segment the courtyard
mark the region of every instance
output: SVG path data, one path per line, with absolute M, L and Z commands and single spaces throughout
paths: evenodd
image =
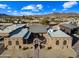
M 15 58 L 39 58 L 37 57 L 42 58 L 65 58 L 76 57 L 76 53 L 71 49 L 62 49 L 64 50 L 60 49 L 53 49 L 55 48 L 49 49 L 45 48 L 39 49 L 39 51 L 38 53 L 38 49 L 30 48 L 25 50 L 17 49 L 9 49 L 4 51 L 0 56 L 0 57 L 4 56 L 2 57 Z

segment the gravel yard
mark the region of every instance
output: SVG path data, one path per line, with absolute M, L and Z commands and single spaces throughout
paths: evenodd
M 38 52 L 38 49 L 34 50 L 36 49 L 31 49 L 21 50 L 19 49 L 15 50 L 17 49 L 13 49 L 5 50 L 2 54 L 1 56 L 0 54 L 0 58 L 2 56 L 3 58 L 3 55 L 5 59 L 5 57 L 16 58 L 38 58 L 38 57 L 39 56 L 39 58 L 63 58 L 71 57 L 75 57 L 75 51 L 74 53 L 72 49 L 59 50 L 61 49 L 53 49 L 53 48 L 49 50 L 46 48 L 42 48 L 44 49 L 39 49 L 39 55 L 38 55 L 37 50 Z

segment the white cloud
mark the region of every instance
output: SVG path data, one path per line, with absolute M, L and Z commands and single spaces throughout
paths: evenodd
M 20 15 L 40 15 L 42 13 L 38 13 L 30 12 L 26 11 L 28 12 L 25 11 L 23 12 L 19 12 Z
M 10 12 L 14 15 L 20 15 L 20 13 L 15 10 L 15 11 Z
M 7 12 L 17 13 L 16 9 L 15 11 L 9 10 L 8 10 Z
M 4 9 L 9 6 L 5 4 L 0 4 L 0 8 L 3 9 Z
M 11 9 L 9 6 L 7 9 Z
M 56 11 L 56 9 L 51 10 L 54 11 Z
M 68 1 L 70 2 L 65 2 L 63 5 L 64 9 L 70 8 L 73 7 L 73 6 L 79 4 L 75 1 Z
M 7 8 L 8 9 L 12 9 L 6 4 L 0 4 L 0 8 L 3 9 Z
M 27 5 L 29 6 L 24 6 L 22 9 L 22 10 L 29 9 L 27 10 L 34 9 L 34 6 L 32 5 Z
M 6 12 L 13 14 L 11 15 L 18 16 L 29 15 L 40 15 L 42 13 L 38 13 L 26 11 L 19 11 L 21 12 L 15 11 L 10 10 Z
M 10 12 L 13 14 L 11 15 L 20 16 L 20 12 L 14 11 Z
M 62 9 L 62 11 L 68 10 L 66 9 Z
M 38 4 L 36 5 L 31 5 L 25 6 L 20 10 L 28 10 L 37 11 L 42 10 L 43 7 L 42 4 Z
M 68 8 L 74 7 L 72 6 L 79 4 L 75 1 L 68 1 L 70 2 L 66 2 L 62 5 L 63 7 L 62 11 L 68 10 Z
M 11 12 L 11 10 L 10 10 L 6 12 Z
M 41 10 L 43 8 L 42 4 L 37 4 L 36 7 Z
M 20 12 L 20 15 L 33 15 L 33 13 L 31 12 Z
M 17 16 L 19 15 L 20 17 L 20 12 L 19 12 L 15 10 L 16 11 L 10 10 L 6 11 L 10 14 Z
M 18 13 L 12 13 L 12 15 L 18 16 L 20 14 Z
M 14 11 L 12 12 L 16 12 L 18 11 Z

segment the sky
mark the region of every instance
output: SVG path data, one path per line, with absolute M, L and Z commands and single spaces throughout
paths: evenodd
M 40 15 L 47 14 L 55 12 L 65 12 L 63 13 L 74 12 L 79 13 L 79 1 L 0 1 L 0 13 L 3 14 L 12 15 L 16 16 L 29 15 Z

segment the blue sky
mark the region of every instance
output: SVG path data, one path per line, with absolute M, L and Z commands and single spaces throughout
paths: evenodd
M 79 13 L 79 2 L 77 1 L 0 1 L 0 13 L 5 14 L 18 16 L 23 15 L 36 15 L 47 14 L 55 12 L 63 12 L 67 13 L 70 12 L 74 12 Z

